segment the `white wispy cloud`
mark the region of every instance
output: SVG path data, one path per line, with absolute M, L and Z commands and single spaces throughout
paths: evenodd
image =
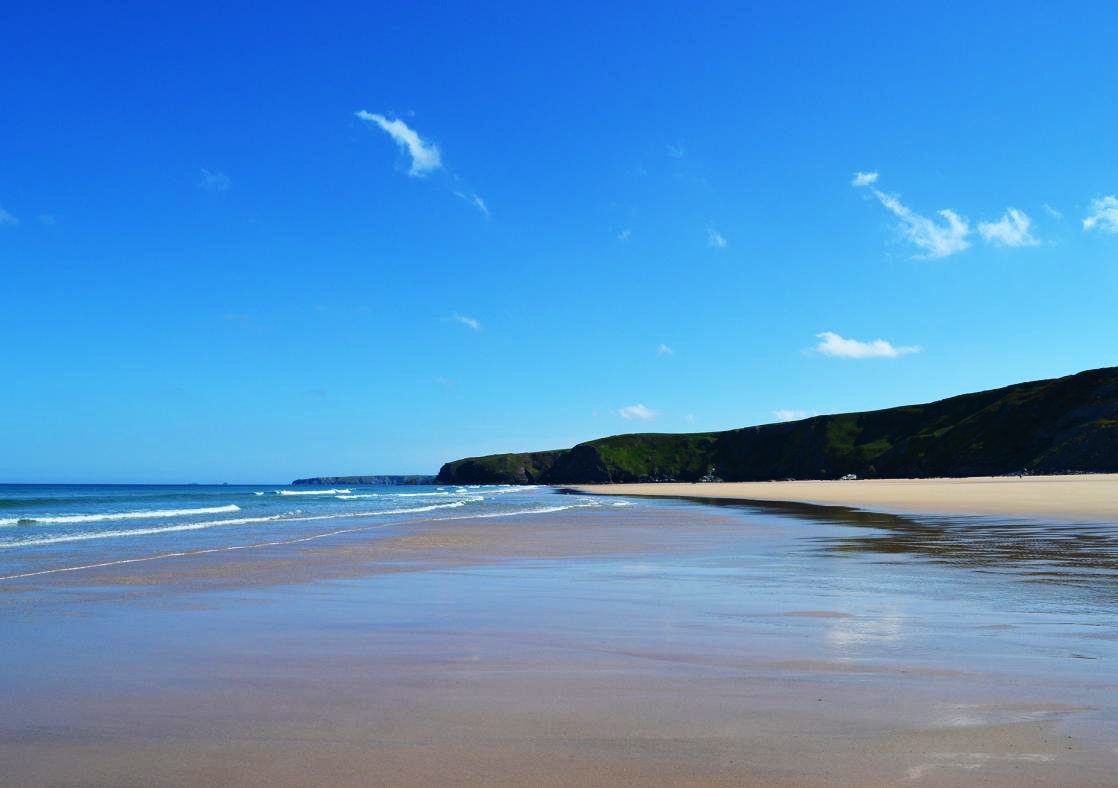
M 1062 220 L 1065 216 L 1061 211 L 1046 203 L 1042 205 L 1043 210 L 1051 217 L 1058 220 Z
M 624 229 L 617 234 L 617 240 L 624 242 L 626 242 L 630 240 L 632 236 L 632 233 L 630 229 Z
M 712 248 L 723 249 L 727 247 L 728 243 L 723 235 L 713 228 L 707 228 L 708 246 Z
M 45 213 L 41 213 L 38 218 L 41 223 L 46 226 L 53 226 L 57 224 L 57 219 L 54 215 Z
M 674 351 L 671 347 L 661 342 L 657 349 L 657 355 L 673 355 Z
M 784 422 L 800 420 L 808 417 L 807 411 L 791 409 L 777 409 L 772 411 L 772 415 L 779 421 Z
M 924 251 L 916 257 L 924 259 L 944 258 L 967 250 L 972 245 L 968 238 L 973 231 L 967 220 L 951 209 L 939 210 L 937 215 L 942 221 L 919 214 L 900 201 L 899 196 L 871 187 L 868 191 L 898 219 L 897 229 L 904 238 Z M 1039 241 L 1032 233 L 1032 219 L 1024 212 L 1009 206 L 999 220 L 991 222 L 979 222 L 974 229 L 989 244 L 1006 247 L 1038 246 Z M 850 185 L 859 188 L 870 187 L 878 181 L 878 172 L 859 172 L 855 173 Z M 1060 212 L 1045 204 L 1045 211 L 1056 218 L 1062 218 Z
M 15 216 L 0 206 L 0 226 L 15 226 L 20 224 L 20 220 Z
M 944 209 L 937 212 L 944 222 L 939 222 L 917 213 L 901 202 L 898 196 L 873 188 L 869 192 L 900 221 L 896 227 L 904 237 L 924 251 L 918 258 L 930 259 L 947 257 L 970 248 L 970 242 L 966 239 L 972 231 L 967 221 L 950 209 Z M 857 188 L 869 187 L 878 181 L 879 172 L 855 172 L 851 185 Z
M 469 194 L 459 191 L 455 191 L 454 194 L 479 210 L 486 218 L 490 218 L 490 212 L 484 200 L 478 194 Z
M 652 420 L 660 416 L 660 412 L 656 411 L 640 403 L 619 408 L 617 412 L 623 419 L 630 420 Z
M 1092 199 L 1088 216 L 1082 222 L 1084 230 L 1098 229 L 1108 233 L 1118 233 L 1118 197 L 1110 195 Z
M 692 413 L 688 413 L 683 417 L 684 421 L 689 424 L 693 424 L 696 420 L 696 416 Z
M 898 197 L 873 188 L 873 193 L 885 208 L 895 215 L 899 220 L 898 229 L 902 235 L 926 253 L 917 257 L 929 259 L 943 258 L 963 251 L 971 247 L 967 237 L 971 231 L 968 222 L 950 209 L 944 209 L 937 212 L 944 222 L 938 223 L 929 218 L 914 212 L 900 201 Z
M 214 172 L 203 168 L 201 171 L 201 178 L 199 186 L 205 190 L 222 192 L 227 191 L 231 188 L 232 182 L 230 178 L 226 174 L 219 172 Z
M 998 222 L 979 222 L 976 229 L 986 242 L 1000 246 L 1013 247 L 1034 246 L 1040 243 L 1030 232 L 1031 220 L 1024 212 L 1010 206 Z
M 921 348 L 917 346 L 895 346 L 882 339 L 865 342 L 853 339 L 847 339 L 836 333 L 828 331 L 816 335 L 820 342 L 815 346 L 814 351 L 820 354 L 837 358 L 858 359 L 881 358 L 893 358 L 920 352 Z
M 471 317 L 463 315 L 455 312 L 451 317 L 451 319 L 461 324 L 466 326 L 472 330 L 477 331 L 481 330 L 481 325 L 479 321 Z
M 672 145 L 670 144 L 666 146 L 667 154 L 670 158 L 680 159 L 685 155 L 685 148 L 682 146 Z
M 408 153 L 411 159 L 409 176 L 422 177 L 442 166 L 439 148 L 434 143 L 426 142 L 402 120 L 398 119 L 391 120 L 380 114 L 360 110 L 354 114 L 362 120 L 375 124 L 392 137 L 401 149 Z

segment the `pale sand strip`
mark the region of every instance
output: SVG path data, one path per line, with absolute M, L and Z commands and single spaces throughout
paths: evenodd
M 663 483 L 596 485 L 578 485 L 573 489 L 590 494 L 656 496 L 787 502 L 833 505 L 880 511 L 1024 516 L 1111 521 L 1118 522 L 1118 473 L 1065 476 L 995 477 L 829 481 L 744 482 L 738 483 Z

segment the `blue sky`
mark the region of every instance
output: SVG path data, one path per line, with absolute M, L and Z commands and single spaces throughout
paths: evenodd
M 994 3 L 936 7 L 707 4 L 563 4 L 547 9 L 481 4 L 192 4 L 174 12 L 123 3 L 107 7 L 30 4 L 7 11 L 0 35 L 0 258 L 5 384 L 0 390 L 0 481 L 273 481 L 312 473 L 434 472 L 443 460 L 495 451 L 552 448 L 618 432 L 723 429 L 808 414 L 890 406 L 1114 364 L 1118 319 L 1118 104 L 1111 93 L 1118 5 L 1036 8 Z

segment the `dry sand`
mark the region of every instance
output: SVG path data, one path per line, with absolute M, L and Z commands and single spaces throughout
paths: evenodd
M 828 481 L 795 481 L 693 484 L 679 483 L 580 485 L 577 490 L 592 494 L 683 497 L 727 500 L 791 502 L 841 506 L 878 511 L 922 513 L 1001 515 L 1118 522 L 1118 473 L 1065 476 L 993 477 Z

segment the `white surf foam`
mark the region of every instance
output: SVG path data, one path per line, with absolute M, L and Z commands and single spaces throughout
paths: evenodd
M 223 520 L 206 521 L 159 527 L 82 533 L 51 536 L 4 544 L 0 544 L 0 548 L 7 548 L 48 545 L 61 543 L 121 537 L 138 536 L 198 530 L 220 526 L 237 525 L 273 521 L 283 519 L 285 515 L 274 515 L 269 517 L 249 518 L 235 518 Z
M 455 495 L 459 495 L 468 494 L 464 491 L 460 492 L 440 491 L 434 492 L 406 493 L 396 493 L 384 494 L 388 497 L 445 497 Z
M 288 539 L 259 542 L 245 545 L 231 545 L 186 551 L 180 551 L 80 565 L 65 567 L 58 567 L 4 576 L 0 576 L 0 581 L 34 577 L 51 574 L 72 572 L 121 565 L 233 551 L 247 550 L 266 547 L 296 544 L 318 540 L 340 535 L 378 529 L 387 528 L 394 524 L 379 524 L 353 527 Z
M 144 510 L 90 514 L 68 515 L 40 515 L 0 519 L 0 525 L 29 524 L 63 524 L 138 519 L 170 518 L 206 514 L 215 514 L 239 511 L 240 507 L 234 504 L 224 505 L 225 506 L 167 510 Z
M 482 513 L 449 517 L 432 518 L 439 521 L 470 519 L 486 519 L 503 517 L 533 515 L 551 513 L 580 508 L 590 508 L 600 506 L 601 504 L 591 502 L 589 503 L 575 504 L 505 512 Z
M 335 496 L 341 500 L 351 500 L 382 497 L 387 498 L 435 497 L 445 497 L 469 494 L 464 490 L 457 492 L 443 491 L 412 493 L 375 493 L 340 495 Z
M 0 543 L 0 549 L 6 549 L 110 538 L 130 537 L 198 530 L 223 526 L 242 525 L 281 521 L 285 523 L 314 521 L 420 513 L 447 508 L 455 508 L 483 500 L 481 497 L 444 504 L 435 504 L 419 507 L 403 508 L 366 512 L 352 512 L 306 516 L 296 516 L 299 512 L 260 517 L 249 517 L 207 521 L 160 527 L 55 535 L 9 543 Z
M 65 573 L 114 566 L 184 557 L 303 543 L 346 534 L 391 527 L 393 523 L 388 524 L 368 525 L 340 529 L 288 539 L 266 541 L 242 545 L 230 545 L 186 551 L 169 552 L 155 555 L 121 559 L 66 567 L 58 567 L 4 576 L 0 576 L 0 581 L 21 579 L 59 573 Z M 475 517 L 541 514 L 569 509 L 599 506 L 595 501 L 586 503 L 517 512 L 498 513 L 494 515 L 481 514 L 456 517 L 432 518 L 436 520 L 471 519 Z M 423 512 L 433 509 L 463 506 L 467 501 L 457 501 L 453 503 L 385 512 L 379 514 Z M 302 519 L 329 519 L 333 516 L 323 516 Z
M 275 490 L 275 493 L 284 496 L 309 495 L 333 495 L 350 493 L 351 489 L 329 489 L 327 490 L 301 490 L 297 491 L 293 490 Z

